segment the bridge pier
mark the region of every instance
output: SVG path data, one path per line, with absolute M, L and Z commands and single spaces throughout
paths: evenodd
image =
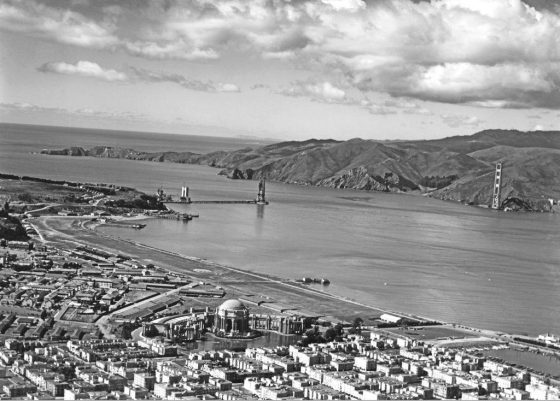
M 499 209 L 501 205 L 500 200 L 501 190 L 502 168 L 502 163 L 501 161 L 496 163 L 495 177 L 494 182 L 493 192 L 492 205 L 492 209 Z

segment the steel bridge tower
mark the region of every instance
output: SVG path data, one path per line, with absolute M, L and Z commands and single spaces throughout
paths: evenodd
M 495 177 L 494 182 L 493 192 L 492 205 L 492 209 L 498 209 L 502 203 L 500 203 L 501 185 L 502 173 L 503 163 L 500 161 L 496 163 Z
M 264 177 L 259 181 L 258 192 L 256 202 L 260 204 L 266 204 L 265 191 L 265 181 Z

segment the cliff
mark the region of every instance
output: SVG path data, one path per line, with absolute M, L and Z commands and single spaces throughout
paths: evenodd
M 520 198 L 537 209 L 542 209 L 543 200 L 560 197 L 560 132 L 547 131 L 525 132 L 510 130 L 485 130 L 470 136 L 457 136 L 437 140 L 386 142 L 357 139 L 343 141 L 311 139 L 303 142 L 289 141 L 257 148 L 247 148 L 229 152 L 221 151 L 203 155 L 190 152 L 139 152 L 132 149 L 97 147 L 87 150 L 75 147 L 61 150 L 46 150 L 41 153 L 61 155 L 104 157 L 165 162 L 204 164 L 222 169 L 220 173 L 234 179 L 259 179 L 263 176 L 270 180 L 307 185 L 364 190 L 402 192 L 416 191 L 425 193 L 436 198 L 453 200 L 474 204 L 489 204 L 491 200 L 495 161 L 504 161 L 502 198 Z

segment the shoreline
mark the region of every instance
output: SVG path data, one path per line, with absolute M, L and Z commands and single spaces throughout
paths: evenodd
M 95 229 L 104 223 L 98 222 L 93 224 L 94 228 L 90 232 L 94 233 L 94 237 L 88 238 L 78 238 L 87 243 L 93 239 L 92 245 L 98 243 L 100 247 L 114 246 L 115 241 L 125 242 L 132 247 L 129 254 L 136 255 L 135 249 L 141 248 L 159 254 L 165 254 L 186 261 L 190 264 L 200 264 L 189 271 L 191 277 L 202 278 L 208 278 L 212 277 L 213 270 L 226 270 L 234 274 L 243 275 L 281 285 L 286 289 L 294 289 L 301 292 L 305 292 L 313 296 L 353 305 L 368 311 L 373 311 L 381 313 L 389 313 L 417 320 L 427 320 L 466 328 L 470 331 L 480 333 L 486 331 L 472 327 L 468 327 L 458 323 L 451 323 L 438 319 L 431 319 L 419 314 L 414 314 L 393 310 L 388 308 L 384 309 L 361 302 L 342 295 L 334 295 L 316 289 L 290 282 L 290 279 L 283 279 L 262 273 L 258 273 L 231 266 L 222 265 L 211 260 L 205 259 L 170 251 L 119 237 L 112 237 Z M 111 216 L 112 222 L 108 226 L 130 228 L 133 222 L 148 221 L 155 217 L 140 213 L 133 216 Z M 75 231 L 66 230 L 66 233 L 60 232 L 55 235 L 67 242 L 76 243 Z M 72 217 L 45 215 L 43 219 L 57 221 L 79 221 L 84 219 Z M 168 264 L 167 269 L 176 273 L 185 274 L 184 270 Z M 41 228 L 34 222 L 30 222 L 39 234 L 40 238 L 44 237 Z M 276 291 L 277 297 L 286 300 L 286 294 L 280 294 Z M 501 336 L 504 334 L 492 329 L 492 335 Z M 354 189 L 348 193 L 370 192 Z M 421 195 L 404 192 L 405 195 L 414 196 Z M 243 293 L 250 290 L 245 287 L 239 291 Z M 108 241 L 100 241 L 102 236 Z M 215 274 L 214 280 L 220 278 Z M 339 314 L 339 316 L 347 317 L 344 314 Z M 330 315 L 325 311 L 326 316 Z M 344 189 L 341 193 L 346 192 Z
M 326 298 L 332 301 L 346 303 L 380 313 L 388 313 L 413 320 L 427 322 L 436 322 L 442 325 L 452 327 L 457 330 L 480 336 L 489 336 L 498 341 L 503 341 L 509 334 L 494 330 L 476 328 L 419 315 L 374 306 L 350 298 L 327 293 L 295 282 L 266 274 L 246 270 L 236 267 L 224 265 L 210 260 L 184 254 L 159 248 L 136 241 L 114 236 L 100 232 L 97 228 L 105 224 L 81 220 L 78 225 L 79 229 L 89 232 L 101 239 L 105 239 L 115 243 L 125 243 L 135 248 L 148 250 L 153 252 L 178 258 L 198 265 L 187 271 L 179 267 L 174 268 L 169 266 L 159 268 L 193 279 L 193 273 L 198 273 L 194 276 L 205 275 L 212 273 L 216 274 L 216 270 L 225 270 L 239 275 L 252 277 L 267 282 L 282 285 L 287 290 L 303 291 L 311 296 Z M 141 220 L 151 220 L 150 216 L 143 216 Z M 88 245 L 103 246 L 97 243 L 93 244 L 89 241 Z M 126 221 L 129 217 L 123 217 L 119 221 Z M 66 221 L 70 218 L 59 218 Z M 53 216 L 56 221 L 59 216 Z M 76 242 L 85 241 L 81 239 Z
M 368 308 L 385 313 L 395 314 L 414 319 L 438 321 L 410 314 L 403 313 L 381 308 L 366 304 L 360 302 L 349 298 L 327 293 L 292 282 L 290 280 L 268 275 L 263 273 L 258 273 L 231 266 L 224 265 L 210 260 L 182 254 L 149 245 L 135 241 L 113 236 L 99 232 L 96 228 L 104 224 L 100 224 L 92 228 L 86 228 L 86 224 L 82 224 L 83 229 L 87 229 L 93 231 L 98 235 L 114 241 L 119 241 L 126 242 L 134 246 L 149 249 L 154 251 L 179 257 L 190 261 L 194 261 L 210 267 L 225 269 L 238 273 L 244 274 L 261 279 L 268 280 L 308 291 L 341 301 L 348 302 L 360 306 Z M 197 273 L 206 273 L 212 270 L 201 268 L 196 268 Z M 175 273 L 181 274 L 183 272 L 171 270 Z M 447 322 L 439 321 L 438 322 L 442 324 L 448 324 Z
M 85 223 L 82 227 L 108 239 L 130 243 L 132 245 L 153 250 L 157 252 L 165 253 L 189 260 L 195 261 L 206 265 L 210 268 L 215 267 L 221 268 L 275 282 L 279 282 L 287 286 L 305 290 L 314 294 L 362 307 L 381 312 L 395 315 L 413 320 L 417 320 L 427 322 L 436 322 L 440 325 L 446 327 L 451 327 L 455 330 L 477 336 L 476 337 L 450 340 L 450 344 L 463 341 L 468 342 L 479 338 L 484 341 L 488 340 L 502 343 L 506 342 L 522 348 L 526 348 L 528 351 L 532 349 L 540 349 L 542 352 L 560 356 L 560 352 L 516 341 L 512 338 L 522 336 L 514 333 L 507 333 L 500 331 L 488 329 L 482 329 L 452 322 L 449 322 L 420 315 L 378 307 L 361 302 L 350 298 L 327 293 L 306 286 L 292 281 L 288 279 L 284 279 L 263 273 L 254 272 L 231 266 L 224 265 L 213 261 L 163 249 L 135 241 L 113 236 L 100 232 L 96 229 L 104 224 L 99 224 L 92 228 L 83 227 Z M 446 341 L 442 339 L 434 339 L 427 342 L 433 342 L 438 341 L 445 345 Z M 153 219 L 149 215 L 145 220 Z M 209 270 L 207 269 L 197 269 L 200 270 Z M 180 272 L 173 271 L 175 274 Z
M 95 229 L 101 224 L 92 224 L 93 227 L 87 227 L 91 220 L 75 217 L 43 216 L 37 224 L 41 231 L 45 229 L 49 232 L 44 234 L 45 241 L 54 243 L 69 242 L 76 244 L 82 243 L 104 249 L 117 249 L 129 254 L 136 260 L 147 259 L 142 256 L 144 251 L 149 251 L 150 261 L 157 263 L 158 268 L 186 277 L 194 281 L 198 280 L 213 283 L 219 282 L 228 295 L 226 299 L 233 297 L 259 296 L 270 300 L 266 294 L 273 295 L 272 301 L 287 305 L 294 304 L 293 313 L 315 311 L 314 315 L 331 322 L 350 323 L 354 317 L 365 317 L 374 313 L 378 314 L 387 313 L 407 318 L 424 321 L 434 321 L 440 324 L 436 326 L 419 325 L 420 329 L 429 331 L 431 327 L 441 327 L 456 333 L 449 337 L 424 339 L 435 346 L 452 347 L 463 344 L 467 348 L 477 348 L 475 343 L 485 343 L 510 346 L 523 352 L 538 351 L 558 358 L 560 353 L 554 350 L 537 346 L 532 346 L 515 340 L 516 335 L 504 333 L 496 330 L 480 329 L 463 325 L 380 308 L 343 297 L 330 294 L 284 279 L 220 264 L 212 261 L 158 248 L 145 244 L 102 233 Z M 63 226 L 55 229 L 46 222 L 50 220 Z M 173 262 L 182 261 L 183 265 L 171 264 L 163 256 L 171 257 Z M 94 324 L 100 325 L 108 319 L 108 315 Z M 395 330 L 393 334 L 406 337 L 406 333 L 400 333 Z M 309 304 L 314 305 L 308 310 L 303 309 Z M 365 323 L 364 330 L 372 329 Z M 122 221 L 130 218 L 123 216 Z M 131 219 L 140 220 L 136 216 Z M 225 277 L 228 281 L 222 282 Z M 69 235 L 68 230 L 74 235 Z
M 291 290 L 305 293 L 312 297 L 326 298 L 326 300 L 349 304 L 379 314 L 388 313 L 418 321 L 433 321 L 443 324 L 453 324 L 444 321 L 382 308 L 360 302 L 350 298 L 327 293 L 292 281 L 288 279 L 284 279 L 263 273 L 259 273 L 221 264 L 210 260 L 178 253 L 120 237 L 117 237 L 103 233 L 96 229 L 103 223 L 93 222 L 86 218 L 51 216 L 44 216 L 39 224 L 41 229 L 49 231 L 56 238 L 48 238 L 50 234 L 43 234 L 48 242 L 57 242 L 57 236 L 64 241 L 71 235 L 48 225 L 47 220 L 54 220 L 60 223 L 65 223 L 69 226 L 63 230 L 75 228 L 91 234 L 101 240 L 92 242 L 85 238 L 78 235 L 73 236 L 73 243 L 85 243 L 90 246 L 110 248 L 119 243 L 128 245 L 139 250 L 147 250 L 157 254 L 169 256 L 194 264 L 193 268 L 185 268 L 167 265 L 159 268 L 197 280 L 203 276 L 211 282 L 210 274 L 222 273 L 224 271 L 237 275 L 248 277 L 259 280 L 263 282 L 281 286 L 285 290 Z M 236 282 L 229 284 L 222 284 L 222 286 L 235 286 Z M 130 252 L 127 248 L 127 252 L 135 259 L 134 252 Z M 128 217 L 123 217 L 119 221 L 125 221 Z M 141 220 L 146 220 L 150 219 L 149 215 Z M 110 245 L 103 240 L 112 241 Z M 277 301 L 288 301 L 284 299 Z

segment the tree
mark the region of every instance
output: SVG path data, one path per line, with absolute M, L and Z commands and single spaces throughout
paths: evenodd
M 308 329 L 305 333 L 305 335 L 302 340 L 302 345 L 306 346 L 311 343 L 320 343 L 325 342 L 325 340 L 319 331 L 319 327 L 317 326 L 312 327 L 314 328 Z
M 359 317 L 356 317 L 353 322 L 352 327 L 354 329 L 354 333 L 350 333 L 353 334 L 357 332 L 361 332 L 361 327 L 363 323 L 363 319 Z
M 117 328 L 116 332 L 117 336 L 123 339 L 130 339 L 132 338 L 131 333 L 141 325 L 133 323 L 126 322 Z
M 313 326 L 313 327 L 308 330 L 307 330 L 306 334 L 310 337 L 316 337 L 319 333 L 319 327 L 316 325 Z M 310 334 L 307 334 L 308 333 Z
M 29 203 L 33 202 L 33 198 L 29 193 L 25 192 L 18 195 L 18 200 L 22 201 L 23 202 Z
M 344 331 L 343 326 L 341 323 L 337 323 L 334 327 L 334 331 L 335 331 L 337 337 L 338 337 L 342 336 Z
M 330 327 L 332 328 L 328 328 L 325 332 L 325 334 L 324 336 L 326 341 L 328 342 L 332 341 L 336 338 L 337 334 L 334 328 Z
M 145 337 L 151 338 L 159 335 L 159 333 L 155 325 L 149 324 L 147 326 L 146 324 L 146 329 L 144 333 Z
M 316 319 L 315 318 L 307 317 L 303 319 L 303 328 L 306 329 L 312 326 L 316 321 Z

